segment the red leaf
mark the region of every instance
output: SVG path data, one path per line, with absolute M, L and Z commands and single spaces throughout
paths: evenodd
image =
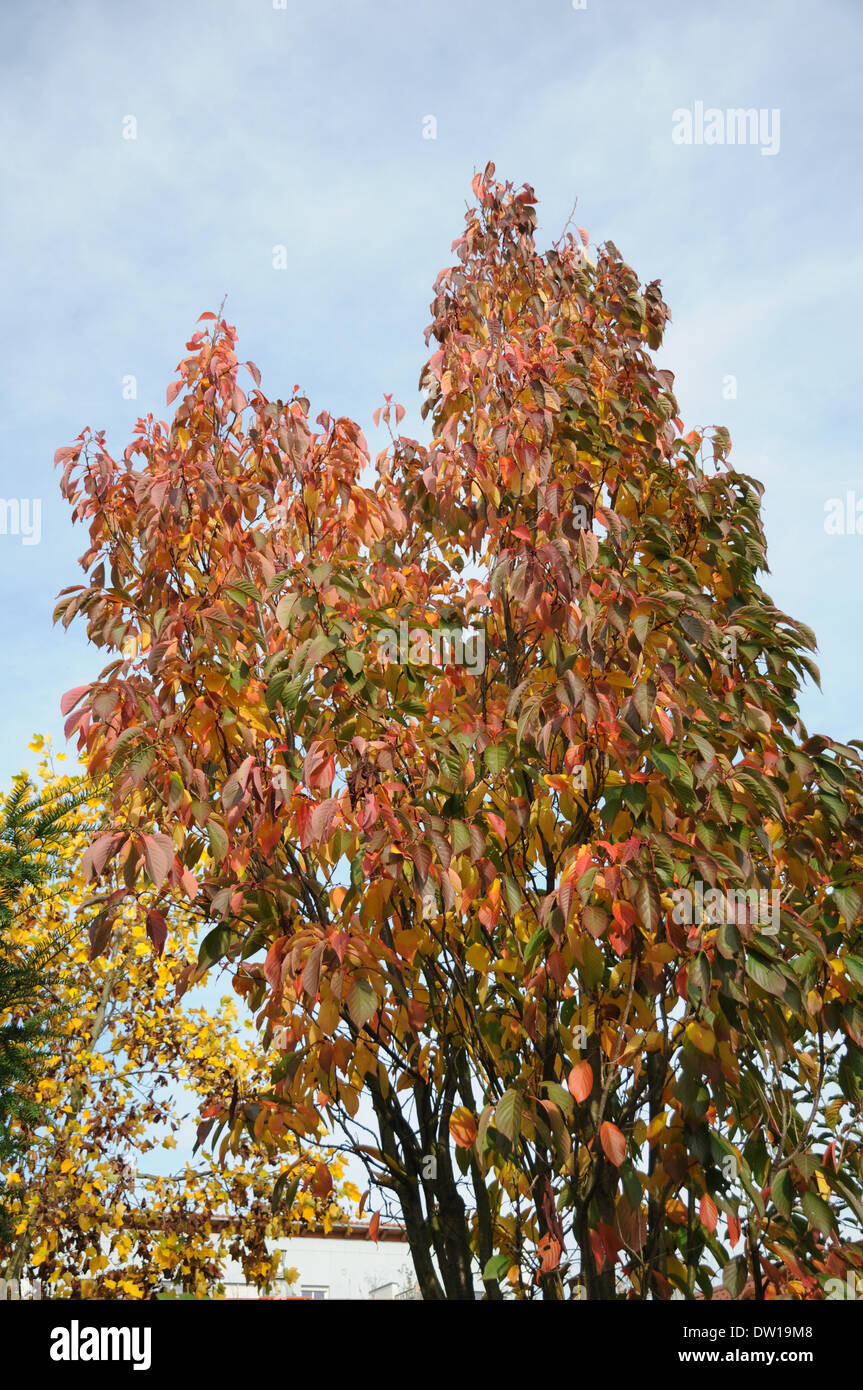
M 90 941 L 90 959 L 94 960 L 107 950 L 113 926 L 113 918 L 103 911 L 90 924 L 88 930 Z
M 560 883 L 558 891 L 558 901 L 560 908 L 565 920 L 569 919 L 572 904 L 575 892 L 574 882 L 570 879 L 566 879 Z
M 272 991 L 277 993 L 280 988 L 282 980 L 282 958 L 288 937 L 281 937 L 269 949 L 263 967 L 264 975 Z
M 90 688 L 88 685 L 71 689 L 62 696 L 60 704 L 60 710 L 62 715 L 68 715 Z
M 379 1212 L 375 1212 L 372 1216 L 369 1223 L 368 1233 L 371 1240 L 377 1243 L 380 1221 L 380 1216 Z
M 619 901 L 615 901 L 612 908 L 613 917 L 616 925 L 609 934 L 609 940 L 617 954 L 622 956 L 629 950 L 631 943 L 631 929 L 636 919 L 635 912 L 630 903 Z
M 154 909 L 149 909 L 146 915 L 146 928 L 147 934 L 152 943 L 157 954 L 162 955 L 167 936 L 167 922 L 160 912 Z
M 505 843 L 507 838 L 506 831 L 506 824 L 504 820 L 496 814 L 491 812 L 486 812 L 486 818 L 501 840 Z
M 598 1271 L 601 1272 L 607 1260 L 607 1256 L 604 1243 L 600 1234 L 594 1230 L 590 1230 L 590 1239 L 594 1260 Z
M 305 962 L 302 974 L 302 989 L 313 1000 L 317 998 L 322 962 L 322 958 L 327 945 L 326 941 L 319 941 L 311 950 Z
M 600 1138 L 603 1150 L 609 1161 L 617 1167 L 620 1167 L 624 1160 L 626 1152 L 626 1140 L 621 1130 L 611 1122 L 605 1120 L 600 1129 Z
M 64 735 L 66 739 L 69 739 L 74 731 L 88 719 L 89 713 L 85 707 L 72 713 L 64 724 Z
M 174 855 L 173 842 L 169 836 L 162 834 L 142 835 L 142 843 L 147 871 L 152 881 L 157 888 L 161 886 L 173 865 Z
M 303 774 L 305 785 L 311 790 L 321 790 L 328 791 L 335 777 L 335 763 L 332 755 L 328 755 L 319 741 L 314 741 L 305 757 Z
M 99 877 L 108 861 L 123 842 L 124 838 L 123 834 L 118 832 L 111 832 L 98 837 L 85 852 L 82 858 L 81 865 L 86 881 L 93 875 Z

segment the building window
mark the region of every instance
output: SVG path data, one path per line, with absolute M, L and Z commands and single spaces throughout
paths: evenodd
M 317 1300 L 323 1300 L 328 1299 L 329 1293 L 329 1286 L 301 1286 L 301 1297 Z

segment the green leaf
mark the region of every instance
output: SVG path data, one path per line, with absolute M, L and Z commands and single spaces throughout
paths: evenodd
M 214 820 L 210 820 L 207 825 L 207 834 L 211 852 L 217 861 L 223 861 L 228 851 L 229 842 L 227 834 L 221 825 Z
M 364 851 L 359 851 L 352 860 L 350 866 L 350 881 L 351 885 L 357 892 L 361 891 L 365 882 L 365 877 L 363 871 L 363 863 Z
M 247 580 L 236 580 L 226 590 L 227 594 L 241 607 L 245 607 L 249 601 L 258 601 L 259 593 L 255 585 Z
M 495 1107 L 494 1118 L 494 1127 L 513 1144 L 520 1133 L 523 1108 L 523 1101 L 520 1093 L 512 1089 L 508 1089 Z
M 856 889 L 849 887 L 834 887 L 833 896 L 846 923 L 850 926 L 857 922 L 863 908 L 863 901 L 860 894 Z
M 737 1256 L 724 1266 L 722 1272 L 722 1283 L 733 1299 L 737 1299 L 742 1292 L 747 1280 L 747 1270 L 746 1261 L 743 1256 Z
M 771 1196 L 778 1212 L 786 1219 L 790 1217 L 795 1195 L 794 1187 L 789 1170 L 785 1168 L 777 1176 L 771 1186 Z
M 746 972 L 755 983 L 766 992 L 780 998 L 784 998 L 787 982 L 779 971 L 762 960 L 751 951 L 747 953 L 745 966 Z
M 669 780 L 674 780 L 680 776 L 681 764 L 676 755 L 664 748 L 650 748 L 649 755 L 651 760 L 659 771 Z
M 724 824 L 728 825 L 730 822 L 733 800 L 731 793 L 723 784 L 719 783 L 710 791 L 710 802 Z
M 506 1276 L 513 1262 L 510 1256 L 506 1254 L 499 1254 L 490 1258 L 487 1262 L 483 1271 L 483 1280 L 498 1280 Z
M 632 625 L 634 634 L 640 647 L 643 646 L 650 628 L 651 622 L 650 614 L 644 611 L 636 614 Z
M 636 685 L 633 695 L 633 700 L 635 707 L 645 726 L 649 724 L 652 715 L 657 693 L 657 687 L 651 679 Z
M 846 969 L 854 981 L 859 987 L 863 988 L 863 960 L 856 956 L 849 954 L 845 954 L 842 958 Z
M 288 1182 L 290 1172 L 285 1172 L 276 1180 L 271 1198 L 271 1210 L 274 1214 L 280 1205 L 284 1205 L 287 1211 L 291 1209 L 299 1187 L 300 1175 L 298 1174 Z
M 583 936 L 579 943 L 579 955 L 576 960 L 578 974 L 587 989 L 592 989 L 603 979 L 605 972 L 605 959 L 603 953 L 589 937 Z
M 510 753 L 505 744 L 495 744 L 487 746 L 483 752 L 483 761 L 488 771 L 493 775 L 499 774 L 510 763 Z
M 319 665 L 328 654 L 339 644 L 337 639 L 320 632 L 310 643 L 303 662 L 303 674 L 309 672 L 314 666 Z
M 742 943 L 736 924 L 729 922 L 723 922 L 718 928 L 716 941 L 717 949 L 722 957 L 730 960 L 739 954 L 742 948 Z
M 450 833 L 451 842 L 454 855 L 460 854 L 470 848 L 471 839 L 469 828 L 463 821 L 455 819 L 451 822 Z
M 349 1010 L 351 1017 L 358 1028 L 362 1028 L 377 1010 L 379 1006 L 376 994 L 369 982 L 355 977 L 350 987 L 347 1000 Z
M 208 933 L 201 943 L 198 956 L 198 968 L 208 968 L 214 964 L 226 954 L 234 939 L 234 934 L 226 924 L 220 924 Z
M 281 598 L 277 604 L 276 613 L 276 617 L 279 624 L 283 629 L 289 629 L 296 608 L 300 600 L 300 596 L 295 593 L 289 593 Z
M 518 885 L 512 877 L 504 874 L 502 884 L 505 898 L 510 914 L 514 916 L 524 904 L 524 899 L 521 890 Z
M 836 1222 L 832 1211 L 826 1201 L 814 1192 L 810 1191 L 803 1196 L 801 1205 L 809 1223 L 813 1226 L 822 1234 L 826 1236 L 836 1229 Z
M 643 784 L 635 783 L 630 783 L 622 788 L 622 799 L 630 810 L 638 817 L 644 811 L 647 801 L 647 790 Z
M 544 1081 L 541 1088 L 546 1092 L 547 1097 L 566 1113 L 572 1112 L 573 1106 L 573 1098 L 569 1091 L 558 1082 Z
M 524 962 L 527 966 L 531 962 L 534 956 L 546 940 L 550 939 L 547 930 L 544 926 L 539 926 L 531 937 L 526 948 L 524 956 Z

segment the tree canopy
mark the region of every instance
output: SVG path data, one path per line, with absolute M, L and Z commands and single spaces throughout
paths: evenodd
M 168 394 L 170 422 L 146 415 L 120 458 L 88 429 L 58 454 L 64 495 L 89 533 L 82 584 L 64 591 L 56 614 L 66 626 L 78 617 L 111 660 L 99 677 L 65 696 L 63 713 L 94 778 L 112 778 L 112 824 L 86 852 L 89 874 L 119 873 L 128 894 L 145 874 L 158 901 L 182 901 L 208 926 L 201 961 L 225 961 L 281 1051 L 255 1129 L 272 1146 L 333 1124 L 404 1218 L 423 1296 L 470 1300 L 479 1273 L 488 1297 L 658 1297 L 711 1291 L 719 1270 L 731 1292 L 820 1298 L 826 1278 L 862 1264 L 860 1106 L 863 1065 L 860 748 L 808 733 L 799 716 L 801 682 L 817 677 L 812 630 L 778 610 L 760 582 L 767 566 L 758 481 L 734 469 L 728 430 L 684 431 L 670 373 L 653 360 L 670 316 L 656 281 L 643 285 L 610 241 L 589 255 L 587 233 L 566 231 L 546 253 L 537 250 L 535 193 L 497 182 L 492 164 L 477 177 L 455 263 L 436 278 L 421 386 L 428 442 L 398 433 L 405 410 L 388 399 L 379 415 L 390 435 L 373 463 L 360 425 L 263 392 L 258 367 L 237 360 L 237 334 L 221 315 L 204 314 Z M 120 898 L 104 909 L 105 940 L 116 927 Z

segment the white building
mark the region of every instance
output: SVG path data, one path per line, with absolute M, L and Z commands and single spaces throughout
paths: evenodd
M 367 1224 L 335 1228 L 327 1235 L 312 1231 L 274 1242 L 274 1248 L 282 1251 L 282 1269 L 296 1269 L 299 1278 L 294 1282 L 276 1281 L 269 1298 L 343 1299 L 364 1300 L 419 1298 L 408 1242 L 401 1227 L 380 1225 L 376 1243 L 369 1238 Z M 255 1288 L 246 1284 L 241 1266 L 232 1260 L 225 1267 L 224 1287 L 227 1298 L 256 1299 L 262 1296 Z

